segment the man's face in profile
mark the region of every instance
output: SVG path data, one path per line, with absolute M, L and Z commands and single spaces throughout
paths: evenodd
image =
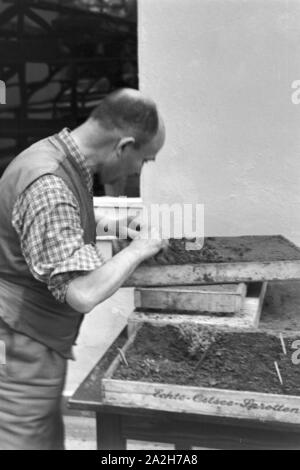
M 165 133 L 164 126 L 161 124 L 157 133 L 153 139 L 148 143 L 136 148 L 134 144 L 130 144 L 125 147 L 119 155 L 114 149 L 101 170 L 101 178 L 102 184 L 114 184 L 123 179 L 125 179 L 129 176 L 138 175 L 141 173 L 144 164 L 148 162 L 155 161 L 157 153 L 160 151 L 165 141 Z

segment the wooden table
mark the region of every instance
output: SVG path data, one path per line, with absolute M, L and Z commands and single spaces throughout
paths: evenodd
M 256 449 L 295 449 L 300 450 L 300 425 L 280 422 L 272 423 L 226 417 L 221 417 L 169 411 L 150 410 L 144 407 L 108 405 L 103 403 L 103 397 L 101 397 L 101 379 L 114 358 L 117 350 L 128 336 L 125 329 L 105 355 L 99 362 L 80 386 L 69 402 L 69 406 L 73 409 L 95 412 L 97 425 L 97 447 L 101 450 L 124 450 L 128 439 L 174 444 L 175 449 L 185 450 L 195 447 L 218 449 L 233 449 L 237 450 Z

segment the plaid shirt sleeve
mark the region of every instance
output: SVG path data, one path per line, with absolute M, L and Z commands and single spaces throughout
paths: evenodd
M 63 180 L 55 175 L 44 175 L 31 184 L 18 198 L 13 208 L 12 223 L 20 239 L 22 253 L 33 276 L 38 280 L 47 284 L 49 290 L 59 302 L 65 302 L 67 288 L 70 281 L 79 275 L 100 267 L 104 261 L 94 244 L 84 245 L 83 232 L 80 216 L 80 210 L 76 198 Z

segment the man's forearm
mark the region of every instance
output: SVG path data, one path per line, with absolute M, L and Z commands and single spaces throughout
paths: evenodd
M 88 313 L 97 305 L 105 300 L 115 293 L 143 260 L 141 253 L 130 245 L 120 252 L 102 266 L 91 272 L 85 275 L 80 276 L 71 281 L 67 289 L 66 300 L 69 305 L 81 313 Z

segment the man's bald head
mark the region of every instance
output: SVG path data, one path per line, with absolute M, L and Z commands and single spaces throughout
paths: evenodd
M 99 125 L 108 130 L 119 130 L 126 135 L 131 135 L 135 140 L 134 147 L 138 148 L 148 143 L 154 138 L 158 131 L 160 122 L 157 108 L 154 101 L 142 95 L 139 91 L 132 89 L 121 89 L 107 95 L 93 111 L 90 118 L 98 123 Z

